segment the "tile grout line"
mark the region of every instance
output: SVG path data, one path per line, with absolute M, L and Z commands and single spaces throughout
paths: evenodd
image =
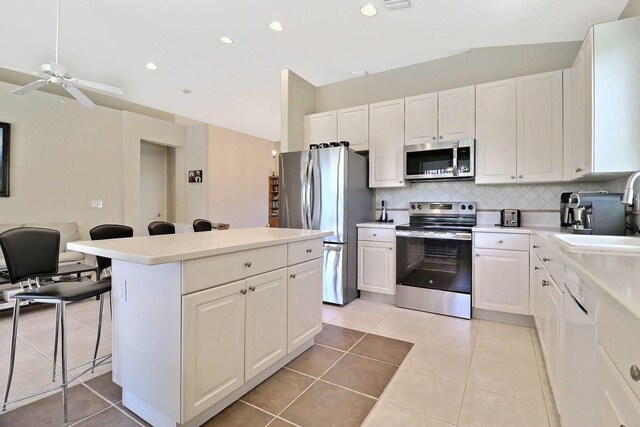
M 537 333 L 534 328 L 530 328 L 530 334 L 531 338 L 534 349 L 534 354 L 536 361 L 536 368 L 542 389 L 543 399 L 545 406 L 545 411 L 547 415 L 547 422 L 550 427 L 551 425 L 551 417 L 549 413 L 549 407 L 547 404 L 547 399 L 545 393 L 543 382 L 544 382 L 544 378 L 542 378 L 542 373 L 539 365 L 540 359 L 536 351 L 536 345 L 534 341 L 538 340 Z M 544 362 L 544 359 L 541 360 Z
M 347 353 L 351 354 L 351 355 L 374 361 L 393 366 L 397 367 L 401 366 L 392 363 L 380 360 L 374 358 L 361 355 L 354 353 L 349 353 L 349 351 L 340 350 L 326 345 L 320 344 L 314 344 L 334 350 L 337 350 L 342 352 L 346 354 Z M 399 339 L 372 334 L 366 333 L 365 336 L 368 335 L 381 336 L 379 337 L 394 339 L 400 341 Z M 409 344 L 415 345 L 415 343 L 411 343 Z

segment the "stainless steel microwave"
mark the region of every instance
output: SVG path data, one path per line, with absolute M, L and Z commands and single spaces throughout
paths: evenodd
M 464 140 L 436 142 L 417 145 L 409 145 L 404 147 L 404 179 L 411 181 L 435 179 L 472 179 L 475 175 L 475 139 L 465 139 Z

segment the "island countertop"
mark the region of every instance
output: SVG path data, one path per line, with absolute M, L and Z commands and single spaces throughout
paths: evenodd
M 151 236 L 139 236 L 130 238 L 93 241 L 78 241 L 67 243 L 67 249 L 99 256 L 146 265 L 154 265 L 166 263 L 183 261 L 239 251 L 320 238 L 332 235 L 331 231 L 306 230 L 259 227 L 218 231 Z

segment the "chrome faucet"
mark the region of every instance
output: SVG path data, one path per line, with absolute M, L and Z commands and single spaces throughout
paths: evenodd
M 622 203 L 628 205 L 633 205 L 634 188 L 634 184 L 636 180 L 640 177 L 640 171 L 637 171 L 629 177 L 625 187 Z

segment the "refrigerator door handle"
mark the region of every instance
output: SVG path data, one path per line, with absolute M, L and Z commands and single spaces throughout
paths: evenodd
M 340 252 L 342 249 L 342 245 L 337 245 L 325 244 L 324 246 L 324 250 L 327 251 Z
M 312 229 L 312 182 L 313 162 L 313 158 L 310 158 L 307 166 L 305 188 L 305 204 L 306 208 L 304 212 L 305 213 L 306 229 Z

